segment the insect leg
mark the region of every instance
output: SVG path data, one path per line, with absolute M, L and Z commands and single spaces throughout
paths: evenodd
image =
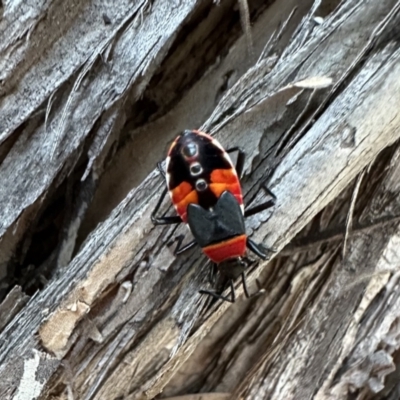
M 162 167 L 162 162 L 158 162 L 157 164 L 157 168 L 159 172 L 163 177 L 165 180 L 166 178 L 166 174 Z
M 249 250 L 251 251 L 264 260 L 266 260 L 270 258 L 265 252 L 275 252 L 277 251 L 273 248 L 265 248 L 261 245 L 254 242 L 254 241 L 249 238 L 247 238 L 246 244 Z
M 265 193 L 271 197 L 273 198 L 263 203 L 246 210 L 245 209 L 244 216 L 245 218 L 270 208 L 275 205 L 276 201 L 276 196 L 265 186 L 265 182 L 260 186 L 264 189 Z
M 256 283 L 257 285 L 258 291 L 250 295 L 248 289 L 247 285 L 245 272 L 244 272 L 241 274 L 243 287 L 245 296 L 249 299 L 265 294 L 265 290 L 266 289 L 262 288 L 261 284 L 258 279 L 256 279 Z
M 197 244 L 196 240 L 194 240 L 190 242 L 182 247 L 182 243 L 185 236 L 184 235 L 180 235 L 175 238 L 175 239 L 177 242 L 177 244 L 174 250 L 173 254 L 176 256 L 177 256 L 183 253 L 192 248 Z
M 234 290 L 233 280 L 230 280 L 231 295 L 230 298 L 227 296 L 223 296 L 213 291 L 207 290 L 199 290 L 199 293 L 202 294 L 206 294 L 216 299 L 217 300 L 221 300 L 233 303 L 236 301 L 235 288 Z
M 236 164 L 236 171 L 239 178 L 240 179 L 242 175 L 245 159 L 246 153 L 239 147 L 233 147 L 225 151 L 228 153 L 231 153 L 237 151 L 238 153 Z
M 242 279 L 242 283 L 244 291 L 245 296 L 248 298 L 252 297 L 249 294 L 246 280 L 246 276 L 245 272 L 242 272 L 241 275 Z
M 217 273 L 217 264 L 212 262 L 210 262 L 211 266 L 209 270 L 209 277 L 208 275 L 209 283 L 212 285 L 216 284 L 215 283 L 215 277 Z
M 231 294 L 231 302 L 234 303 L 236 299 L 236 297 L 234 285 L 233 279 L 230 280 Z
M 156 215 L 159 210 L 164 199 L 168 191 L 168 188 L 165 188 L 156 205 L 151 215 L 151 219 L 154 225 L 163 225 L 174 224 L 178 224 L 182 222 L 180 216 L 167 216 L 157 217 Z

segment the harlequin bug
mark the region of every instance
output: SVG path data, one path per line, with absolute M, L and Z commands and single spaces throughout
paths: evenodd
M 233 147 L 225 151 L 219 142 L 207 134 L 196 130 L 186 130 L 177 137 L 170 147 L 166 161 L 166 173 L 162 170 L 160 162 L 158 168 L 161 174 L 165 177 L 167 185 L 158 202 L 151 216 L 152 221 L 155 225 L 178 224 L 182 222 L 186 223 L 194 236 L 194 240 L 185 246 L 181 247 L 183 237 L 179 237 L 174 254 L 178 255 L 198 244 L 206 256 L 211 260 L 221 273 L 229 279 L 231 288 L 231 298 L 224 297 L 214 291 L 201 290 L 200 293 L 207 294 L 219 299 L 231 302 L 235 302 L 235 294 L 233 281 L 237 276 L 241 275 L 246 297 L 250 297 L 247 288 L 244 270 L 249 264 L 249 259 L 245 258 L 246 247 L 262 259 L 266 259 L 267 255 L 262 247 L 246 236 L 244 218 L 248 217 L 273 206 L 276 199 L 272 192 L 262 186 L 271 199 L 255 207 L 244 210 L 240 178 L 244 166 L 245 154 L 239 147 Z M 156 216 L 168 191 L 178 216 Z M 228 154 L 234 152 L 238 152 L 237 160 L 235 168 Z

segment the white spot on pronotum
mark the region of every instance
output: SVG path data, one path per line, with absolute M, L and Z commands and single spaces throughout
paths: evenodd
M 198 162 L 195 162 L 190 165 L 190 172 L 192 176 L 196 176 L 201 174 L 203 171 L 202 167 L 201 166 Z
M 16 393 L 12 400 L 25 400 L 30 399 L 34 400 L 41 394 L 45 381 L 41 382 L 36 380 L 37 370 L 39 366 L 40 362 L 40 354 L 37 350 L 33 349 L 33 358 L 28 359 L 24 361 L 24 367 L 23 374 L 21 379 Z
M 194 157 L 198 154 L 199 149 L 197 144 L 193 142 L 190 142 L 183 146 L 181 151 L 183 156 L 187 159 L 190 159 Z
M 206 181 L 203 179 L 198 179 L 195 184 L 196 188 L 196 190 L 201 191 L 202 191 L 206 190 L 208 186 Z

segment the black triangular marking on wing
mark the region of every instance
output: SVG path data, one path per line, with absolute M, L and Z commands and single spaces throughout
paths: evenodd
M 215 212 L 218 216 L 219 220 L 231 228 L 232 230 L 244 233 L 245 231 L 245 226 L 243 214 L 240 205 L 234 195 L 228 191 L 224 191 L 221 195 L 215 206 Z
M 199 205 L 195 204 L 190 204 L 187 209 L 188 223 L 193 235 L 200 246 L 205 247 L 211 244 L 220 242 L 227 239 L 244 234 L 245 232 L 244 218 L 239 204 L 233 194 L 226 190 L 220 197 L 217 202 L 215 207 L 212 211 L 205 209 Z

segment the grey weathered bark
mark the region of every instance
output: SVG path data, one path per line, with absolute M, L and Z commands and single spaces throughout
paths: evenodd
M 0 27 L 2 42 L 0 177 L 0 260 L 1 298 L 9 293 L 0 306 L 0 399 L 147 399 L 205 392 L 202 398 L 291 399 L 397 399 L 400 388 L 397 380 L 399 300 L 398 273 L 399 170 L 400 100 L 399 1 L 390 0 L 298 1 L 290 0 L 275 2 L 249 1 L 255 55 L 249 57 L 240 25 L 239 9 L 234 1 L 132 1 L 112 3 L 94 1 L 83 2 L 4 2 Z M 197 290 L 207 285 L 207 263 L 198 249 L 176 259 L 167 245 L 175 235 L 186 232 L 184 227 L 152 227 L 149 217 L 164 183 L 152 167 L 164 155 L 169 141 L 182 129 L 199 127 L 216 135 L 224 145 L 241 145 L 248 153 L 243 183 L 246 204 L 261 202 L 264 196 L 258 185 L 268 176 L 278 201 L 274 209 L 249 218 L 247 228 L 253 238 L 277 249 L 273 261 L 256 264 L 248 273 L 249 283 L 259 278 L 265 294 L 230 305 L 205 298 Z

